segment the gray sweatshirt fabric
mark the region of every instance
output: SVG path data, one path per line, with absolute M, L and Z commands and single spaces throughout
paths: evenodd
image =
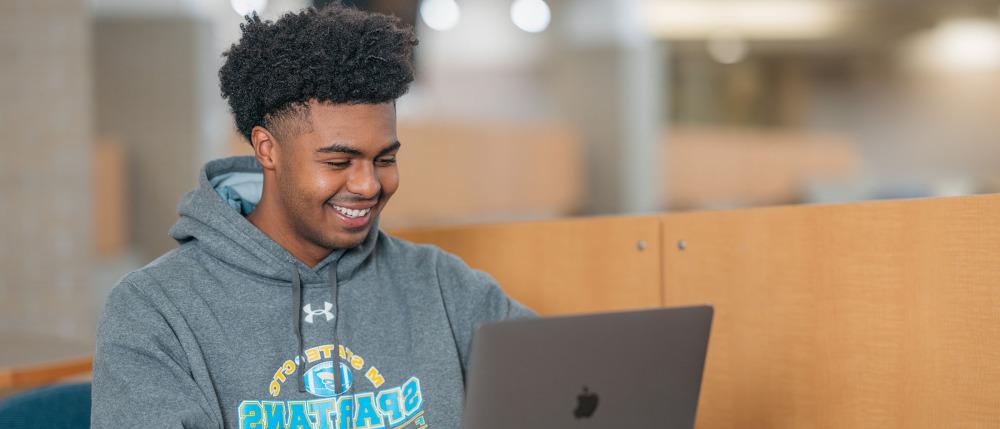
M 414 244 L 390 236 L 375 227 L 359 247 L 336 250 L 313 268 L 305 265 L 243 218 L 259 199 L 262 174 L 254 157 L 238 157 L 212 161 L 202 169 L 198 188 L 184 196 L 178 207 L 180 218 L 169 232 L 180 246 L 140 269 L 125 276 L 110 294 L 99 327 L 94 365 L 92 424 L 94 428 L 142 427 L 147 428 L 458 428 L 472 334 L 477 323 L 533 315 L 530 311 L 505 295 L 490 276 L 470 268 L 458 258 L 432 246 Z

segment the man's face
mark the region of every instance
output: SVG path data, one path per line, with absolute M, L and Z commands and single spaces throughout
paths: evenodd
M 377 104 L 333 104 L 310 102 L 310 112 L 305 118 L 311 125 L 305 132 L 296 134 L 279 143 L 280 156 L 275 173 L 280 202 L 295 232 L 299 237 L 324 248 L 330 249 L 355 247 L 364 240 L 378 215 L 398 187 L 399 178 L 395 155 L 399 148 L 396 132 L 395 108 L 393 103 Z

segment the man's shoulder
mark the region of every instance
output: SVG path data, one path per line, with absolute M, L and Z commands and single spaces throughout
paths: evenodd
M 167 280 L 180 277 L 189 277 L 192 271 L 198 269 L 200 258 L 195 254 L 199 251 L 193 246 L 187 245 L 182 245 L 165 253 L 142 267 L 128 273 L 121 279 L 114 289 L 136 288 L 145 291 L 168 284 L 178 284 Z
M 398 237 L 394 236 L 383 230 L 379 239 L 381 251 L 386 253 L 390 257 L 394 259 L 399 259 L 419 264 L 434 263 L 439 263 L 442 258 L 454 258 L 455 256 L 435 245 L 431 244 L 417 243 Z
M 485 274 L 472 268 L 459 256 L 432 244 L 415 243 L 383 232 L 387 253 L 395 260 L 410 261 L 410 264 L 418 266 L 422 269 L 429 269 L 435 271 L 438 276 L 459 277 L 480 276 Z

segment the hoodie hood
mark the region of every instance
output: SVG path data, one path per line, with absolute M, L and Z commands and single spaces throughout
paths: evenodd
M 208 254 L 264 281 L 282 286 L 291 286 L 295 270 L 300 272 L 302 287 L 321 287 L 327 285 L 330 275 L 327 271 L 330 266 L 337 266 L 335 275 L 341 285 L 350 281 L 355 273 L 372 257 L 379 234 L 377 218 L 367 237 L 359 246 L 348 249 L 336 249 L 314 267 L 307 266 L 249 222 L 245 217 L 259 202 L 263 185 L 263 170 L 253 156 L 241 156 L 210 161 L 200 170 L 198 188 L 187 193 L 178 204 L 179 219 L 170 230 L 169 235 L 183 245 L 193 241 Z

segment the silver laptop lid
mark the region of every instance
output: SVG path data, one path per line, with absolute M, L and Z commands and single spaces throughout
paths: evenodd
M 478 329 L 474 337 L 462 427 L 466 429 L 601 428 L 620 427 L 667 428 L 692 428 L 694 422 L 712 316 L 710 305 L 579 316 L 516 320 L 484 325 Z

